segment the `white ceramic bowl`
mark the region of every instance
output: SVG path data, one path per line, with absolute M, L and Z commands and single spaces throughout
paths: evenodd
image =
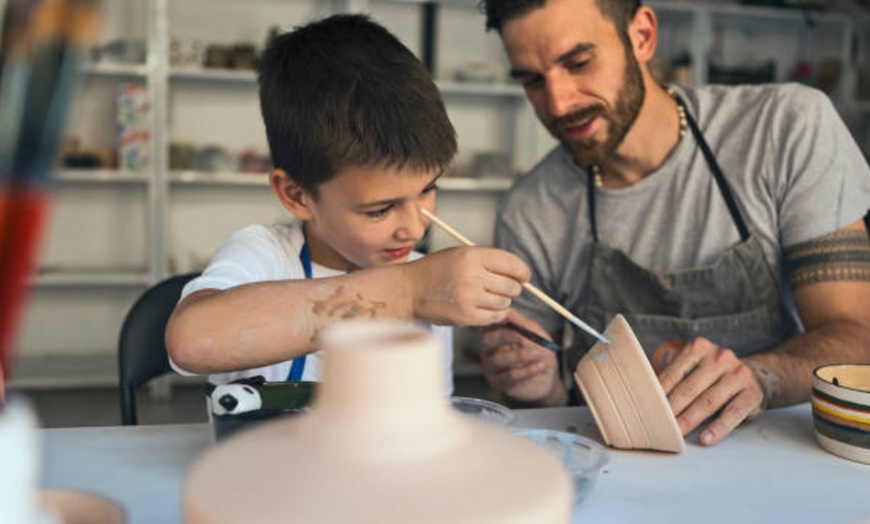
M 813 372 L 812 387 L 812 410 L 816 437 L 821 447 L 838 456 L 855 461 L 870 464 L 870 365 L 848 364 L 822 366 Z
M 571 433 L 541 429 L 516 429 L 514 433 L 525 438 L 528 438 L 553 452 L 571 473 L 574 485 L 574 503 L 575 507 L 579 506 L 588 496 L 595 484 L 600 472 L 608 462 L 609 456 L 605 447 L 588 438 Z

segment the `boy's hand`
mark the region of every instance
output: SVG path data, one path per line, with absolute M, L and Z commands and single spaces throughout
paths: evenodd
M 564 405 L 567 400 L 566 392 L 558 377 L 558 361 L 556 353 L 530 341 L 515 330 L 508 327 L 496 327 L 484 333 L 480 355 L 483 371 L 490 386 L 514 400 L 539 405 Z M 515 310 L 511 310 L 506 320 L 550 339 L 550 337 L 539 324 L 523 316 Z
M 530 278 L 530 270 L 520 258 L 504 250 L 482 247 L 457 247 L 443 250 L 429 255 L 417 261 L 405 265 L 406 277 L 411 291 L 414 317 L 434 323 L 464 326 L 488 325 L 502 322 L 506 317 L 513 299 L 521 293 L 523 284 Z

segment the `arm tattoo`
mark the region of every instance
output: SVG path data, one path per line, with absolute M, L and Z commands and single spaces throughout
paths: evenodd
M 865 230 L 849 228 L 816 239 L 784 248 L 783 259 L 784 270 L 792 290 L 810 284 L 834 281 L 857 281 L 870 282 L 870 240 Z

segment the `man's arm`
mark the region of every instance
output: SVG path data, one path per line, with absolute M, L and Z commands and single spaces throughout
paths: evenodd
M 757 416 L 765 407 L 785 406 L 808 400 L 811 392 L 812 372 L 816 367 L 833 362 L 870 362 L 870 242 L 865 224 L 860 220 L 834 233 L 785 249 L 783 266 L 806 332 L 769 350 L 738 359 L 730 349 L 720 347 L 705 339 L 695 339 L 658 375 L 684 434 L 691 432 L 710 417 L 716 416 L 701 434 L 701 444 L 712 445 L 722 439 L 743 421 Z
M 528 279 L 529 270 L 520 259 L 509 253 L 491 248 L 475 247 L 444 250 L 413 262 L 364 270 L 333 278 L 253 283 L 224 290 L 204 289 L 191 294 L 180 303 L 170 319 L 166 333 L 167 348 L 175 364 L 185 371 L 204 374 L 253 368 L 288 360 L 317 349 L 321 330 L 335 322 L 356 318 L 383 318 L 418 319 L 438 324 L 471 325 L 486 325 L 504 320 L 513 298 L 521 293 L 521 283 Z
M 772 407 L 789 405 L 808 400 L 810 396 L 813 370 L 822 365 L 832 363 L 870 363 L 870 241 L 864 220 L 859 220 L 849 226 L 826 236 L 784 249 L 784 264 L 788 281 L 793 293 L 795 303 L 805 328 L 805 334 L 790 340 L 771 351 L 749 356 L 745 360 L 755 367 L 762 386 L 767 394 L 768 405 Z

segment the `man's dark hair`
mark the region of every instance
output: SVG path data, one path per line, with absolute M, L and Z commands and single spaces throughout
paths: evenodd
M 311 195 L 317 199 L 319 186 L 349 166 L 409 168 L 423 170 L 443 168 L 452 161 L 457 149 L 455 130 L 449 120 L 437 87 L 420 61 L 389 31 L 362 15 L 334 15 L 271 38 L 258 66 L 260 103 L 274 167 L 285 171 Z
M 482 0 L 480 5 L 486 16 L 486 30 L 495 29 L 500 32 L 504 23 L 543 6 L 547 0 Z M 602 14 L 613 22 L 622 41 L 628 44 L 628 26 L 637 10 L 641 5 L 641 0 L 594 0 Z

